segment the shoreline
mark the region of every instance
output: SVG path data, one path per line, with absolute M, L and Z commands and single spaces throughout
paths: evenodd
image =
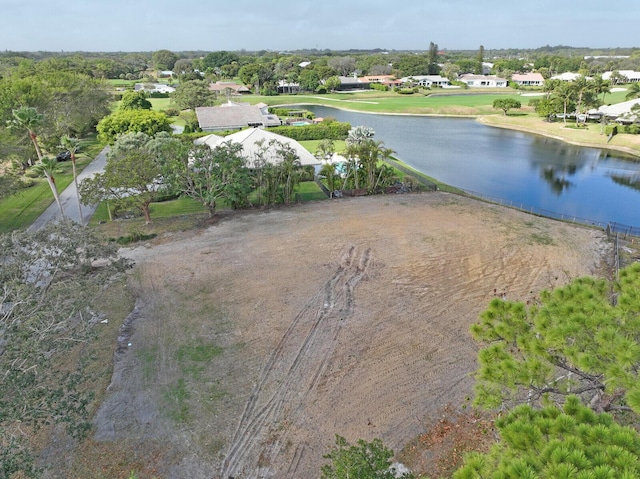
M 376 115 L 405 116 L 451 118 L 461 118 L 474 119 L 478 122 L 489 127 L 507 129 L 549 138 L 573 145 L 588 148 L 592 148 L 615 152 L 623 153 L 632 157 L 627 159 L 629 161 L 640 161 L 640 146 L 636 148 L 619 145 L 604 145 L 600 144 L 574 140 L 562 135 L 554 134 L 540 130 L 536 130 L 524 126 L 511 123 L 493 123 L 485 120 L 495 115 L 461 115 L 449 114 L 415 113 L 377 112 L 363 111 L 341 106 L 334 106 L 334 104 L 298 102 L 294 103 L 278 105 L 274 107 L 282 107 L 300 105 L 322 106 L 349 112 Z M 337 102 L 345 102 L 348 100 L 334 100 Z M 328 99 L 322 98 L 325 102 Z

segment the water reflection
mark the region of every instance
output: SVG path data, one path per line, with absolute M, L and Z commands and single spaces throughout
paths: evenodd
M 566 175 L 574 175 L 577 169 L 576 165 L 570 165 L 567 167 L 562 169 L 548 166 L 543 169 L 542 177 L 549 185 L 552 192 L 559 196 L 566 190 L 573 186 L 572 182 L 566 179 Z
M 636 175 L 616 175 L 612 174 L 611 177 L 614 182 L 620 185 L 622 185 L 638 191 L 640 191 L 640 174 Z

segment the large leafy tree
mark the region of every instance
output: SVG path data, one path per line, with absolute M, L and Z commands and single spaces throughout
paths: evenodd
M 510 109 L 517 109 L 521 108 L 521 104 L 519 101 L 512 98 L 499 98 L 493 101 L 493 108 L 502 110 L 505 117 Z
M 212 149 L 205 145 L 198 145 L 189 151 L 183 150 L 182 154 L 177 154 L 168 162 L 165 171 L 165 180 L 170 188 L 201 203 L 208 209 L 210 217 L 214 216 L 218 200 L 225 199 L 234 207 L 246 204 L 248 195 L 251 190 L 252 182 L 245 158 L 242 153 L 242 145 L 238 143 L 226 142 Z
M 163 192 L 160 182 L 163 167 L 179 148 L 179 142 L 166 133 L 160 133 L 153 137 L 140 132 L 123 136 L 118 139 L 109 153 L 104 172 L 84 180 L 80 184 L 80 193 L 83 204 L 95 204 L 105 200 L 124 208 L 136 208 L 142 212 L 147 224 L 151 222 L 150 205 L 153 201 L 157 200 Z
M 165 113 L 151 110 L 137 110 L 119 110 L 104 118 L 98 123 L 97 128 L 101 141 L 107 142 L 113 144 L 120 135 L 131 133 L 140 132 L 152 136 L 160 132 L 171 132 L 171 122 Z
M 618 425 L 609 414 L 597 414 L 581 404 L 578 396 L 570 396 L 561 410 L 553 405 L 538 411 L 527 405 L 521 405 L 495 423 L 502 439 L 487 454 L 473 453 L 465 458 L 465 465 L 454 474 L 453 479 L 513 479 L 556 478 L 596 479 L 603 478 L 630 479 L 640 477 L 640 436 L 635 429 Z
M 145 92 L 141 90 L 135 91 L 130 90 L 123 93 L 119 108 L 121 110 L 136 110 L 140 109 L 145 110 L 151 110 L 152 106 L 151 102 L 149 101 Z
M 160 50 L 156 51 L 152 54 L 152 61 L 154 65 L 157 70 L 172 70 L 175 64 L 179 57 L 174 53 L 165 49 Z
M 212 106 L 216 104 L 217 97 L 215 92 L 209 89 L 209 82 L 202 80 L 193 80 L 183 82 L 178 86 L 174 92 L 170 94 L 172 102 L 181 110 L 190 109 L 194 109 L 198 107 Z
M 476 374 L 476 403 L 484 407 L 512 406 L 520 403 L 539 404 L 550 401 L 560 404 L 567 395 L 578 395 L 586 405 L 597 411 L 633 411 L 640 415 L 640 263 L 637 263 L 620 271 L 619 280 L 612 285 L 604 280 L 585 277 L 576 279 L 566 286 L 542 293 L 538 302 L 532 305 L 495 298 L 481 315 L 480 321 L 471 328 L 472 334 L 483 346 L 478 355 L 479 368 Z

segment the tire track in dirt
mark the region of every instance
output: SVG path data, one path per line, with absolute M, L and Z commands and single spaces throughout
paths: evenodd
M 355 288 L 365 275 L 371 260 L 371 250 L 357 247 L 352 245 L 344 252 L 334 273 L 295 317 L 267 361 L 249 398 L 221 469 L 221 478 L 236 477 L 249 478 L 272 477 L 274 472 L 270 466 L 275 460 L 281 461 L 285 450 L 287 433 L 310 392 L 316 387 L 333 353 L 337 338 L 344 322 L 353 312 Z M 295 450 L 288 466 L 288 476 L 293 478 L 305 449 L 303 445 Z

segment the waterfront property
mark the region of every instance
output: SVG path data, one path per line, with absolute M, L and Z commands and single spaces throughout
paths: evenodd
M 248 127 L 268 127 L 281 125 L 281 121 L 277 115 L 268 113 L 267 109 L 267 105 L 262 104 L 256 105 L 243 104 L 230 101 L 220 106 L 210 107 L 200 107 L 196 108 L 196 114 L 201 130 L 207 132 L 241 129 Z

